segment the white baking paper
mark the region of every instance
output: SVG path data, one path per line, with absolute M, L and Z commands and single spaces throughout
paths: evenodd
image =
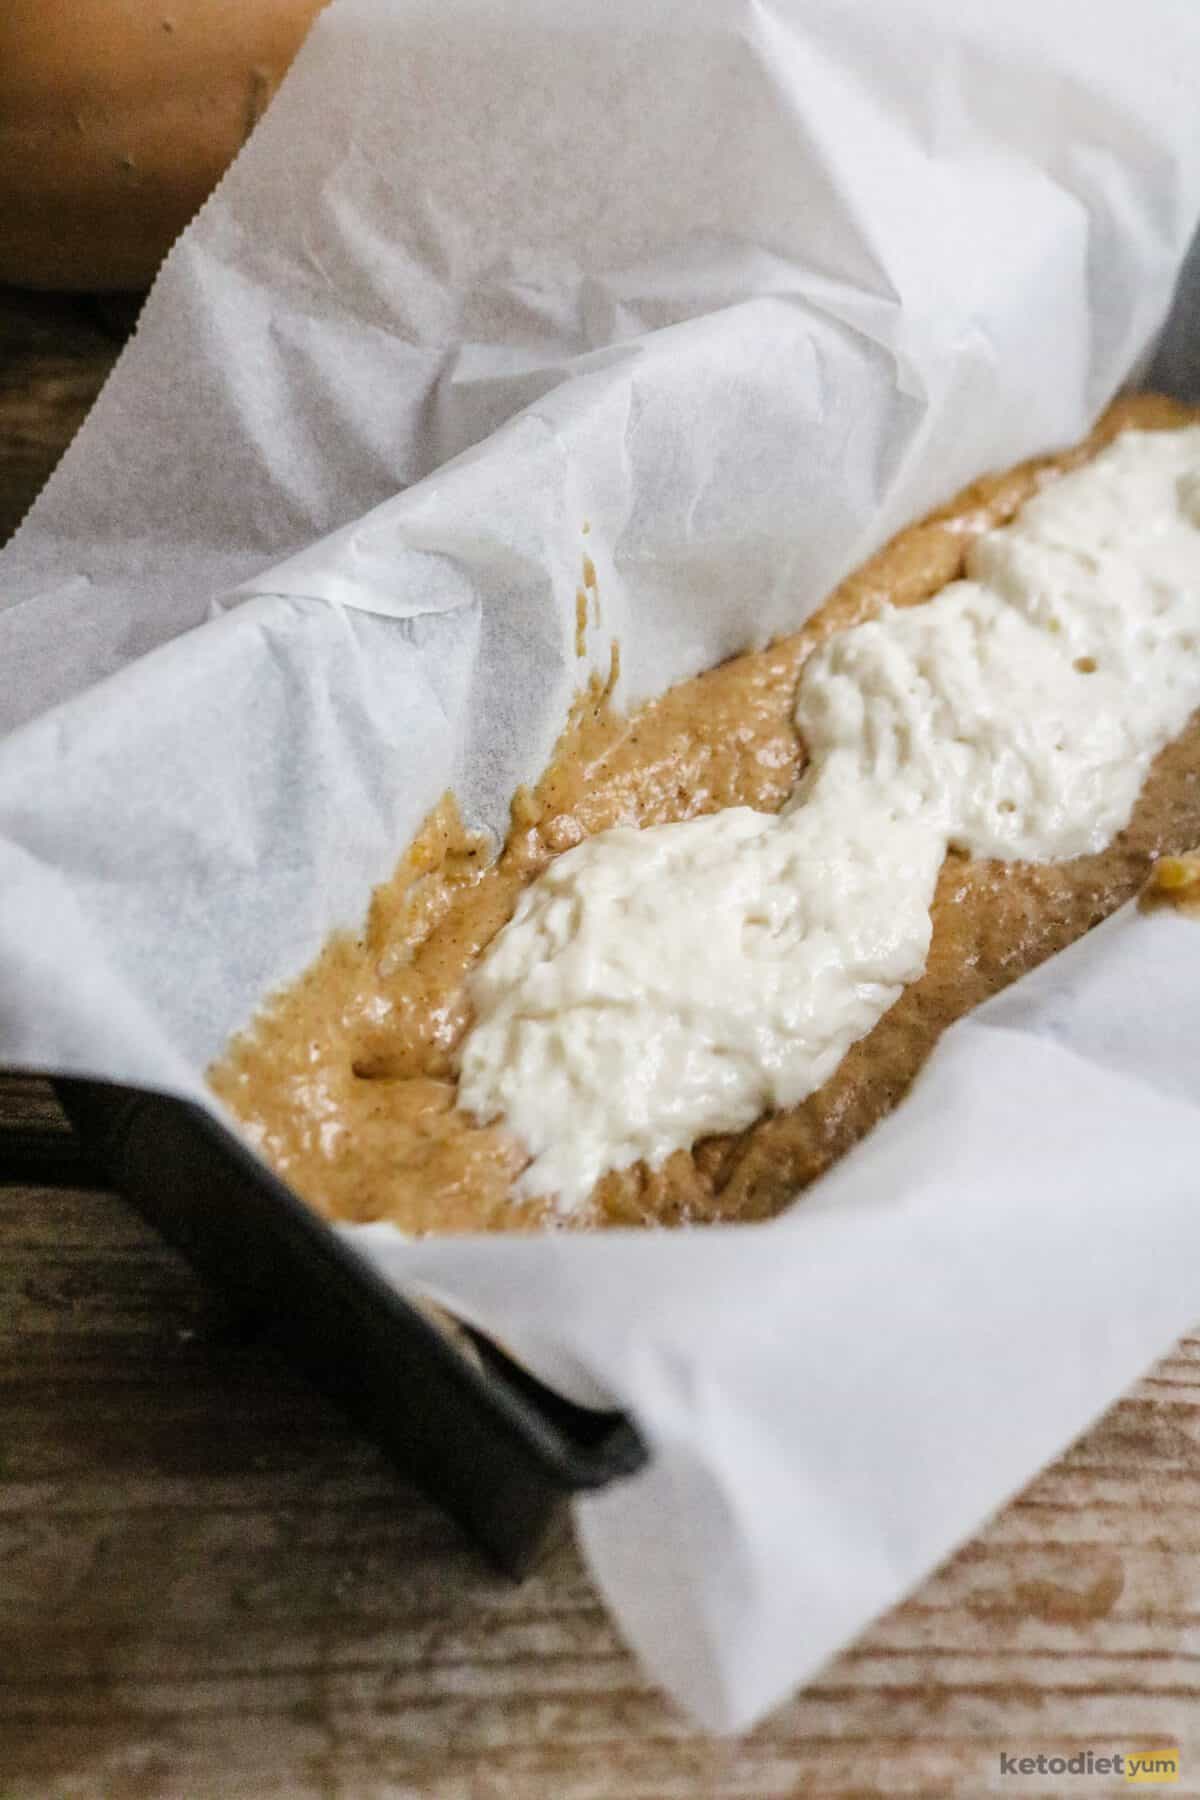
M 511 789 L 540 769 L 580 679 L 619 643 L 629 702 L 801 620 L 844 573 L 896 528 L 982 470 L 1073 440 L 1150 355 L 1200 210 L 1200 14 L 1189 4 L 790 0 L 335 1 L 240 160 L 166 263 L 133 343 L 46 493 L 0 563 L 0 1059 L 202 1094 L 202 1070 L 270 987 L 300 970 L 333 925 L 355 921 L 437 793 L 453 784 L 470 819 L 501 832 Z M 711 1727 L 747 1724 L 946 1554 L 1200 1313 L 1200 1222 L 1191 1179 L 1199 1098 L 1200 926 L 1126 914 L 952 1032 L 908 1103 L 789 1215 L 767 1226 L 685 1233 L 407 1244 L 380 1226 L 351 1235 L 388 1274 L 478 1322 L 568 1391 L 629 1408 L 653 1450 L 648 1471 L 577 1506 L 582 1542 L 623 1629 L 659 1680 Z M 603 623 L 575 658 L 575 593 L 586 548 L 598 569 Z M 1196 365 L 1179 312 L 1161 366 L 1178 380 Z

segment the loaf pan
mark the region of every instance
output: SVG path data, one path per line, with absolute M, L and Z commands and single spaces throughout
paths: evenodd
M 628 1418 L 578 1407 L 550 1391 L 476 1333 L 449 1334 L 396 1291 L 220 1123 L 196 1104 L 122 1086 L 59 1078 L 53 1084 L 85 1154 L 164 1238 L 179 1249 L 203 1276 L 226 1291 L 253 1330 L 277 1345 L 379 1444 L 394 1463 L 458 1521 L 494 1564 L 518 1578 L 563 1531 L 569 1498 L 634 1473 L 646 1460 L 646 1449 Z

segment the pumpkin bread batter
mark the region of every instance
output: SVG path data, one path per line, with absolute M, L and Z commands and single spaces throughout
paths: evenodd
M 1084 461 L 1125 427 L 1175 429 L 1199 415 L 1158 396 L 1136 396 L 1113 406 L 1084 446 L 977 482 L 928 519 L 904 531 L 840 587 L 803 628 L 766 649 L 729 660 L 624 718 L 611 703 L 611 684 L 594 683 L 580 696 L 543 778 L 513 798 L 510 831 L 498 859 L 465 830 L 449 794 L 435 809 L 390 880 L 375 891 L 362 935 L 337 934 L 305 975 L 273 998 L 210 1074 L 212 1089 L 230 1106 L 265 1159 L 323 1214 L 344 1221 L 388 1220 L 410 1233 L 756 1220 L 779 1211 L 899 1102 L 946 1026 L 1138 895 L 1157 858 L 1176 856 L 1200 842 L 1200 724 L 1196 721 L 1157 758 L 1128 827 L 1103 852 L 1062 863 L 1002 863 L 948 855 L 938 883 L 927 969 L 809 1099 L 734 1136 L 710 1137 L 653 1172 L 642 1166 L 604 1176 L 586 1209 L 566 1220 L 512 1191 L 526 1155 L 500 1122 L 480 1127 L 455 1106 L 455 1051 L 470 1021 L 463 976 L 509 917 L 521 890 L 556 853 L 609 826 L 683 820 L 738 804 L 775 812 L 789 796 L 805 759 L 792 719 L 799 667 L 819 642 L 891 604 L 918 605 L 962 574 L 966 547 L 979 533 L 1008 522 L 1041 482 Z

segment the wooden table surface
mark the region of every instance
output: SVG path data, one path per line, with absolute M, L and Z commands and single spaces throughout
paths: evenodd
M 519 1588 L 489 1573 L 449 1524 L 283 1364 L 239 1336 L 221 1304 L 115 1197 L 89 1182 L 44 1085 L 11 1079 L 0 1084 L 0 1800 L 123 1800 L 127 1797 L 435 1797 L 442 1800 L 780 1800 L 786 1796 L 1127 1792 L 1102 1778 L 1001 1776 L 999 1756 L 1182 1745 L 1181 1793 L 1200 1794 L 1200 1336 L 1184 1342 L 1089 1434 L 906 1603 L 880 1621 L 795 1698 L 739 1743 L 698 1735 L 648 1685 L 614 1633 L 574 1551 L 564 1547 Z M 121 339 L 121 309 L 0 294 L 0 539 L 13 527 L 92 399 Z

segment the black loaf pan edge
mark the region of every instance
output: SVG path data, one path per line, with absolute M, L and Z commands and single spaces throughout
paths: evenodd
M 201 1107 L 189 1102 L 115 1085 L 57 1078 L 53 1086 L 86 1154 L 165 1239 L 179 1249 L 203 1276 L 226 1292 L 256 1331 L 277 1345 L 381 1446 L 389 1458 L 456 1519 L 495 1564 L 517 1577 L 561 1534 L 568 1497 L 632 1474 L 646 1462 L 646 1450 L 631 1422 L 619 1414 L 587 1411 L 553 1394 L 484 1340 L 470 1336 L 478 1357 L 457 1344 L 351 1251 L 328 1225 Z

